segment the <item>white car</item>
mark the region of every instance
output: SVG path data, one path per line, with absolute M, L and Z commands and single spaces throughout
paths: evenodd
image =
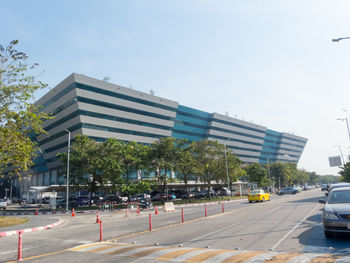
M 7 203 L 5 199 L 0 199 L 0 210 L 1 208 L 5 210 L 6 210 L 7 206 Z

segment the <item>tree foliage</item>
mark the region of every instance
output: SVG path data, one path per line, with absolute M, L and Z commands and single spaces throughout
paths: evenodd
M 16 39 L 7 46 L 0 45 L 0 168 L 3 172 L 5 168 L 11 166 L 12 170 L 11 172 L 19 176 L 21 171 L 26 171 L 33 164 L 32 159 L 37 149 L 37 145 L 32 139 L 35 135 L 39 135 L 45 133 L 41 123 L 50 117 L 45 113 L 40 111 L 39 106 L 35 105 L 32 100 L 34 95 L 34 92 L 47 86 L 46 84 L 36 80 L 35 76 L 31 75 L 37 64 L 29 65 L 27 63 L 28 56 L 24 53 L 16 50 L 15 47 L 19 42 Z

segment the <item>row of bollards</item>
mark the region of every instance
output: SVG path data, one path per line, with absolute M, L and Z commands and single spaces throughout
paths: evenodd
M 21 230 L 22 231 L 18 231 L 18 252 L 17 261 L 22 261 L 22 239 L 23 231 Z M 99 223 L 99 226 L 100 242 L 103 242 L 103 225 L 102 221 L 99 217 L 99 211 L 97 211 L 96 223 Z M 152 231 L 152 215 L 153 214 L 149 213 L 149 231 Z M 184 215 L 184 210 L 182 207 L 181 212 L 181 220 L 183 224 L 185 222 Z M 206 203 L 204 206 L 204 210 L 205 216 L 206 218 L 208 216 L 207 207 Z M 222 203 L 222 213 L 224 213 L 224 203 Z M 155 214 L 159 214 L 158 211 L 157 206 Z M 72 216 L 75 216 L 75 212 L 73 208 L 73 211 Z

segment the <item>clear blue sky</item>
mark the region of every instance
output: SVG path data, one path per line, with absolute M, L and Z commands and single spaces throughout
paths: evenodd
M 146 92 L 153 90 L 156 95 L 174 100 L 184 105 L 210 112 L 218 112 L 266 126 L 277 131 L 294 133 L 309 139 L 308 143 L 299 163 L 299 167 L 322 174 L 337 174 L 338 168 L 329 168 L 328 156 L 339 155 L 339 150 L 333 145 L 340 145 L 345 155 L 349 154 L 349 140 L 345 124 L 335 119 L 350 116 L 350 40 L 332 44 L 332 38 L 350 35 L 350 1 L 298 0 L 257 0 L 253 1 L 223 0 L 208 1 L 204 0 L 90 1 L 33 1 L 1 0 L 1 24 L 0 43 L 5 45 L 14 39 L 20 40 L 19 49 L 27 53 L 33 61 L 38 62 L 42 71 L 38 77 L 52 88 L 73 72 L 79 73 L 100 79 L 109 76 L 111 82 Z M 44 94 L 46 90 L 37 94 L 37 98 Z

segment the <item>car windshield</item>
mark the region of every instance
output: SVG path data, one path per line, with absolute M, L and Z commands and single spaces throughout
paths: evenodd
M 261 190 L 255 190 L 250 193 L 261 193 Z
M 349 190 L 339 191 L 332 192 L 328 199 L 328 203 L 330 204 L 343 203 L 350 203 L 350 192 Z

